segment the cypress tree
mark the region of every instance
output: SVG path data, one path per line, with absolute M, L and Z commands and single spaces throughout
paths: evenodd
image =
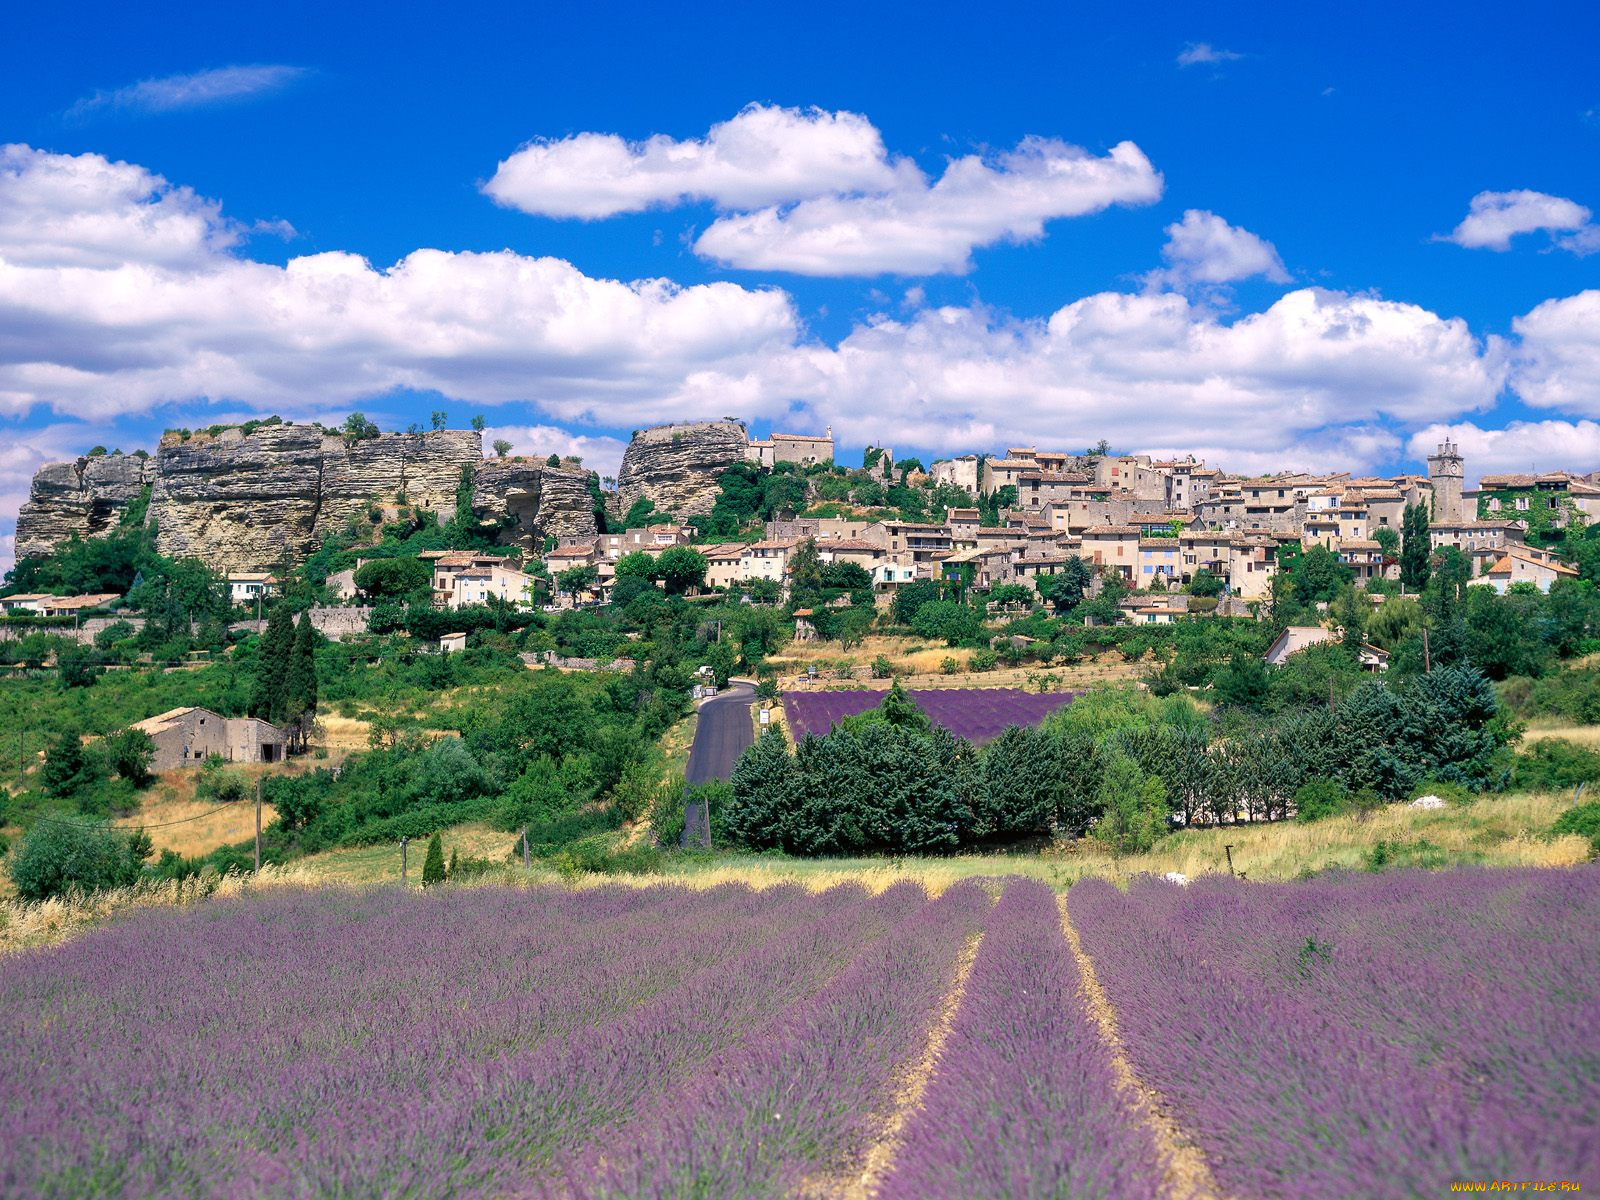
M 1402 520 L 1401 582 L 1405 588 L 1419 592 L 1428 582 L 1430 571 L 1431 545 L 1428 508 L 1425 502 L 1405 507 Z
M 436 832 L 429 841 L 423 871 L 422 882 L 424 887 L 445 882 L 445 866 L 440 835 Z
M 290 719 L 306 718 L 306 724 L 316 711 L 318 702 L 318 690 L 315 660 L 315 631 L 310 623 L 309 613 L 303 613 L 294 634 L 285 679 L 286 712 Z
M 287 717 L 287 682 L 295 635 L 292 613 L 286 603 L 280 603 L 272 609 L 259 647 L 250 710 L 252 715 L 274 723 L 282 723 Z

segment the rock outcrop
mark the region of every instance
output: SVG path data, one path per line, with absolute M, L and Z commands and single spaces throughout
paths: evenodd
M 474 513 L 485 525 L 499 528 L 501 540 L 535 548 L 550 534 L 565 539 L 596 535 L 597 530 L 587 472 L 525 460 L 483 460 L 481 434 L 468 430 L 385 435 L 354 441 L 311 425 L 274 425 L 163 437 L 155 458 L 100 456 L 44 466 L 35 477 L 31 497 L 18 516 L 18 557 L 47 554 L 72 535 L 87 537 L 105 533 L 149 484 L 148 520 L 155 524 L 157 550 L 172 557 L 193 556 L 222 571 L 265 569 L 296 563 L 353 520 L 365 528 L 371 513 L 401 507 L 434 513 L 442 523 L 453 518 L 462 485 L 470 487 Z
M 744 426 L 731 420 L 658 426 L 636 433 L 625 451 L 618 478 L 619 507 L 624 514 L 640 496 L 650 498 L 657 511 L 669 512 L 681 520 L 711 512 L 718 494 L 717 476 L 729 466 L 746 460 L 748 437 Z
M 157 527 L 157 549 L 166 556 L 197 556 L 221 570 L 257 569 L 300 560 L 351 518 L 364 519 L 370 506 L 403 504 L 448 520 L 453 515 L 462 469 L 481 461 L 481 435 L 467 430 L 385 435 L 353 442 L 311 426 L 275 425 L 258 428 L 247 435 L 234 428 L 212 435 L 165 435 L 159 447 L 150 514 Z
M 580 468 L 551 467 L 535 459 L 486 459 L 475 470 L 473 507 L 482 521 L 501 525 L 500 540 L 518 544 L 527 552 L 539 552 L 546 537 L 553 536 L 562 542 L 591 538 L 599 533 L 589 481 L 591 473 Z
M 33 478 L 29 499 L 19 510 L 16 529 L 16 558 L 44 555 L 72 537 L 89 538 L 106 533 L 155 478 L 154 460 L 138 456 L 99 455 L 68 462 L 46 464 Z

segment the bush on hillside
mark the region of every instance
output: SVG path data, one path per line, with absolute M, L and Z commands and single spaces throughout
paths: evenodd
M 140 830 L 131 835 L 112 826 L 42 819 L 27 834 L 20 848 L 10 857 L 9 872 L 20 897 L 26 900 L 42 900 L 75 892 L 91 892 L 131 885 L 140 877 L 143 861 L 151 852 L 150 841 Z

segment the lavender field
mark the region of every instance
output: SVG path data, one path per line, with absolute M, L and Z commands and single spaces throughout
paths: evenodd
M 1288 885 L 1075 884 L 1067 904 L 1037 882 L 966 881 L 933 898 L 909 881 L 885 889 L 710 888 L 272 890 L 182 910 L 138 909 L 63 946 L 0 959 L 0 1196 L 1132 1197 L 1190 1196 L 1196 1178 L 1173 1168 L 1169 1119 L 1199 1149 L 1217 1193 L 1248 1198 L 1432 1195 L 1454 1178 L 1592 1179 L 1600 1162 L 1600 1066 L 1592 1033 L 1600 1013 L 1600 872 L 1589 870 L 1394 874 Z M 1115 1009 L 1115 1034 L 1091 1010 L 1093 975 Z
M 1076 692 L 1030 693 L 1017 688 L 910 690 L 908 694 L 935 725 L 977 744 L 989 742 L 1011 725 L 1033 726 L 1072 700 Z M 824 735 L 844 718 L 872 709 L 883 701 L 884 692 L 859 689 L 785 695 L 782 703 L 796 741 L 808 735 Z

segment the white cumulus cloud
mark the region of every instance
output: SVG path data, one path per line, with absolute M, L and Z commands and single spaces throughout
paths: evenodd
M 827 196 L 720 218 L 696 240 L 696 253 L 729 266 L 818 276 L 921 275 L 970 271 L 972 250 L 1002 241 L 1023 241 L 1041 238 L 1046 220 L 1091 214 L 1116 204 L 1147 204 L 1159 199 L 1163 180 L 1137 145 L 1123 141 L 1103 157 L 1054 139 L 1026 138 L 1015 150 L 992 158 L 970 155 L 952 161 L 933 184 L 908 159 L 897 162 L 893 187 L 876 194 Z
M 1161 251 L 1169 266 L 1146 277 L 1153 286 L 1171 286 L 1181 289 L 1192 286 L 1218 286 L 1258 276 L 1277 283 L 1289 283 L 1291 278 L 1274 246 L 1250 231 L 1232 225 L 1214 213 L 1191 209 L 1185 212 L 1181 220 L 1166 227 L 1168 240 Z
M 1524 400 L 1537 407 L 1559 409 L 1582 415 L 1600 416 L 1600 290 L 1590 289 L 1570 297 L 1547 300 L 1513 322 L 1513 328 L 1520 340 L 1514 365 L 1513 384 Z
M 80 418 L 125 413 L 197 398 L 263 408 L 341 403 L 398 389 L 435 390 L 457 399 L 488 404 L 531 400 L 562 419 L 625 424 L 681 415 L 697 395 L 720 415 L 716 380 L 727 377 L 735 387 L 761 357 L 793 343 L 799 326 L 790 297 L 780 291 L 720 283 L 684 288 L 664 280 L 621 281 L 591 278 L 563 259 L 419 249 L 387 269 L 339 251 L 293 258 L 284 267 L 252 261 L 228 250 L 232 232 L 216 207 L 140 169 L 85 155 L 73 160 L 13 146 L 5 157 L 4 194 L 25 199 L 18 221 L 0 215 L 0 413 L 19 414 L 42 405 Z
M 1012 321 L 978 308 L 931 308 L 904 322 L 883 318 L 854 330 L 837 348 L 803 347 L 770 366 L 769 388 L 804 401 L 817 423 L 831 423 L 844 442 L 906 443 L 943 451 L 1004 444 L 1090 445 L 1103 436 L 1116 444 L 1210 448 L 1224 458 L 1265 462 L 1315 442 L 1330 443 L 1340 455 L 1360 446 L 1375 456 L 1399 443 L 1390 435 L 1370 436 L 1373 428 L 1416 423 L 1491 406 L 1505 376 L 1498 345 L 1481 346 L 1460 320 L 1445 319 L 1415 305 L 1304 288 L 1287 294 L 1266 311 L 1226 322 L 1178 294 L 1097 294 L 1064 306 L 1045 321 Z
M 1244 57 L 1241 53 L 1215 47 L 1208 43 L 1188 43 L 1177 57 L 1177 63 L 1181 68 L 1196 65 L 1217 65 L 1222 63 L 1240 60 Z
M 497 440 L 511 443 L 510 455 L 546 458 L 553 453 L 562 457 L 575 456 L 583 460 L 583 465 L 604 477 L 617 475 L 627 445 L 623 440 L 610 436 L 576 434 L 560 427 L 548 425 L 507 425 L 487 427 L 483 434 L 486 455 L 495 455 L 493 445 Z
M 1470 479 L 1486 474 L 1505 473 L 1529 473 L 1565 469 L 1588 472 L 1600 465 L 1600 425 L 1591 420 L 1546 420 L 1542 421 L 1514 421 L 1501 429 L 1484 429 L 1474 423 L 1439 423 L 1428 425 L 1411 436 L 1407 447 L 1410 458 L 1423 459 L 1447 438 L 1459 444 Z
M 1550 234 L 1555 245 L 1581 255 L 1600 250 L 1600 228 L 1591 224 L 1591 210 L 1570 199 L 1524 189 L 1504 192 L 1483 191 L 1471 199 L 1468 214 L 1451 233 L 1441 239 L 1468 248 L 1484 248 L 1500 251 L 1509 250 L 1512 237 L 1542 230 Z
M 303 68 L 280 64 L 230 66 L 145 80 L 119 89 L 97 92 L 76 102 L 67 112 L 69 119 L 84 119 L 105 111 L 140 113 L 157 113 L 201 107 L 244 99 L 284 88 L 306 73 Z
M 599 218 L 698 201 L 711 202 L 722 214 L 695 241 L 696 253 L 729 267 L 819 276 L 914 275 L 968 271 L 973 249 L 1002 241 L 1040 238 L 1046 220 L 1095 213 L 1113 204 L 1149 204 L 1161 195 L 1162 179 L 1136 144 L 1124 141 L 1102 157 L 1055 139 L 1028 137 L 1009 153 L 957 157 L 934 182 L 908 157 L 891 157 L 878 130 L 860 114 L 752 105 L 698 139 L 678 140 L 662 135 L 632 144 L 613 134 L 589 133 L 527 144 L 503 162 L 483 189 L 499 203 L 531 213 L 559 217 Z
M 724 209 L 748 208 L 836 192 L 878 191 L 893 183 L 893 172 L 879 131 L 864 117 L 852 113 L 755 105 L 710 128 L 706 138 L 679 140 L 660 134 L 641 142 L 629 142 L 614 134 L 584 132 L 559 140 L 532 141 L 502 162 L 483 190 L 497 202 L 529 213 L 557 217 L 599 218 L 704 200 Z

